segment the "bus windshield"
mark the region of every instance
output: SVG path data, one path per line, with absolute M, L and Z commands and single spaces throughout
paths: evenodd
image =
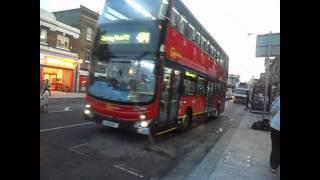
M 92 63 L 91 78 L 90 83 L 88 89 L 88 93 L 92 95 L 101 99 L 124 102 L 147 102 L 152 100 L 154 96 L 155 92 L 155 85 L 156 83 L 154 71 L 155 67 L 155 60 L 151 58 L 140 60 L 129 59 L 119 58 L 111 58 L 108 63 L 104 60 L 94 58 Z
M 102 23 L 123 20 L 128 20 L 126 21 L 141 19 L 153 19 L 151 20 L 159 19 L 163 19 L 165 16 L 167 9 L 168 5 L 168 1 L 166 0 L 111 0 L 107 0 L 102 14 L 99 19 L 98 23 L 100 24 Z
M 248 90 L 242 89 L 235 89 L 234 93 L 245 95 L 247 94 Z

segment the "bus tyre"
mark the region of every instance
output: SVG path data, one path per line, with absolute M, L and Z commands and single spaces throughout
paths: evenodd
M 192 115 L 187 111 L 184 116 L 179 128 L 180 132 L 184 132 L 190 127 L 192 119 Z

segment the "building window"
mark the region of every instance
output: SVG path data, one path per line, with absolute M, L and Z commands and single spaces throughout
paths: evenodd
M 69 49 L 69 38 L 63 35 L 59 34 L 57 36 L 57 47 L 68 49 Z
M 93 32 L 92 28 L 88 27 L 87 28 L 87 39 L 88 41 L 92 41 L 93 37 Z
M 40 29 L 40 42 L 45 43 L 47 43 L 47 30 L 43 29 Z
M 89 62 L 90 58 L 90 49 L 86 49 L 85 54 L 85 60 L 88 60 Z

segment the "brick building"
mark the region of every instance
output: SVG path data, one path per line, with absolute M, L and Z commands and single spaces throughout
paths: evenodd
M 47 79 L 51 82 L 51 90 L 56 91 L 75 92 L 77 88 L 78 70 L 79 65 L 82 61 L 78 56 L 80 44 L 79 40 L 80 30 L 70 26 L 62 23 L 56 20 L 55 16 L 51 13 L 43 9 L 40 9 L 40 81 Z
M 90 63 L 90 56 L 96 29 L 97 25 L 97 21 L 99 16 L 99 14 L 81 5 L 80 8 L 61 11 L 55 12 L 53 12 L 56 17 L 58 21 L 62 22 L 76 28 L 80 30 L 80 38 L 79 57 L 84 60 L 80 67 L 79 74 L 79 79 L 78 83 L 79 87 L 78 91 L 80 92 L 84 92 L 86 87 L 87 79 L 89 73 L 88 72 L 89 67 Z

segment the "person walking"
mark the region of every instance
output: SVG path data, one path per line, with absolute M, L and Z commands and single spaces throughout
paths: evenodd
M 271 109 L 272 117 L 270 125 L 271 129 L 271 136 L 272 148 L 270 158 L 270 163 L 271 171 L 274 173 L 276 173 L 278 168 L 280 165 L 280 96 L 275 99 L 275 100 L 272 104 Z
M 248 108 L 248 105 L 250 100 L 249 97 L 249 91 L 247 91 L 246 99 L 245 106 L 245 110 L 249 109 Z
M 49 92 L 49 96 L 51 96 L 51 90 L 50 92 L 51 85 L 48 79 L 45 80 L 44 88 L 42 94 L 44 94 L 46 90 L 47 91 Z

